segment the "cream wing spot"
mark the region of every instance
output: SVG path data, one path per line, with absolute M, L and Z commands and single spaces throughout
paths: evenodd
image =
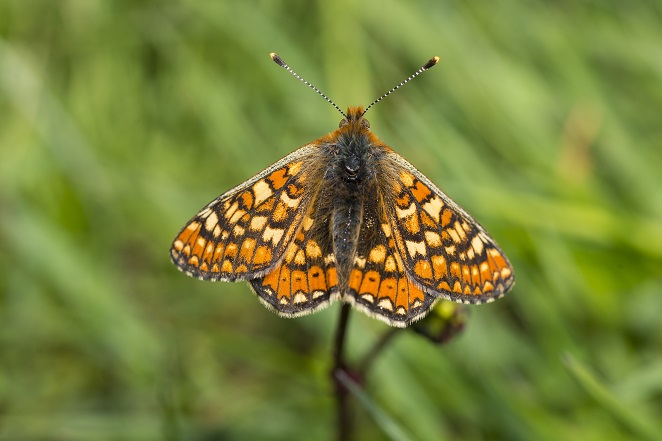
M 410 257 L 415 258 L 416 254 L 420 254 L 425 257 L 427 250 L 426 252 L 426 247 L 424 242 L 406 241 L 405 241 L 408 253 L 409 253 Z
M 263 229 L 267 222 L 268 218 L 265 216 L 254 216 L 251 220 L 250 226 L 250 230 L 255 231 L 259 231 Z
M 211 212 L 205 221 L 205 226 L 206 230 L 211 231 L 217 226 L 218 222 L 218 218 L 216 214 L 217 213 Z
M 438 196 L 434 196 L 431 200 L 422 205 L 423 210 L 424 210 L 432 217 L 433 217 L 436 222 L 440 222 L 440 218 L 441 212 L 444 206 L 443 202 Z
M 263 241 L 266 242 L 271 241 L 274 246 L 278 245 L 284 234 L 284 229 L 272 228 L 267 226 L 264 230 L 262 237 Z
M 273 195 L 273 192 L 270 187 L 268 183 L 263 180 L 261 180 L 253 185 L 253 192 L 255 196 L 255 205 L 258 205 Z
M 239 205 L 237 201 L 234 201 L 225 211 L 223 214 L 226 219 L 230 220 L 238 209 Z
M 234 224 L 238 222 L 246 213 L 246 211 L 239 209 L 237 209 L 229 220 L 228 222 L 231 224 Z
M 464 241 L 466 238 L 466 233 L 459 222 L 456 221 L 454 225 L 455 230 L 457 233 L 461 241 Z
M 404 219 L 412 215 L 415 215 L 416 211 L 416 207 L 414 203 L 411 203 L 408 208 L 404 209 L 399 209 L 401 208 L 396 207 L 396 213 L 398 218 L 400 219 Z
M 426 241 L 430 246 L 434 247 L 438 247 L 442 244 L 440 235 L 438 233 L 430 231 L 426 231 L 425 234 Z
M 281 201 L 287 206 L 293 209 L 295 209 L 299 206 L 300 199 L 296 198 L 293 198 L 295 199 L 289 197 L 286 192 L 282 192 L 280 198 Z
M 483 242 L 479 236 L 477 235 L 472 239 L 471 244 L 472 247 L 476 254 L 480 255 L 483 251 L 484 247 Z
M 469 260 L 474 259 L 475 255 L 474 249 L 471 247 L 467 250 L 466 255 L 466 256 Z
M 384 298 L 379 301 L 377 306 L 381 308 L 385 309 L 389 311 L 393 311 L 393 304 L 390 299 L 386 298 Z

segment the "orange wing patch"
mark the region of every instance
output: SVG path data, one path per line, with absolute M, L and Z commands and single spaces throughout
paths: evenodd
M 392 153 L 391 175 L 395 173 L 392 196 L 384 195 L 389 201 L 385 205 L 391 209 L 389 225 L 406 273 L 416 284 L 445 298 L 464 303 L 479 303 L 488 302 L 503 295 L 515 283 L 512 267 L 496 243 L 478 223 L 411 165 L 398 155 Z
M 205 280 L 244 280 L 263 274 L 280 259 L 298 231 L 311 198 L 310 193 L 304 192 L 304 187 L 313 176 L 309 176 L 310 167 L 306 167 L 308 157 L 313 153 L 314 145 L 308 145 L 294 152 L 245 183 L 218 197 L 197 214 L 182 230 L 175 239 L 171 248 L 171 259 L 179 269 L 192 276 Z

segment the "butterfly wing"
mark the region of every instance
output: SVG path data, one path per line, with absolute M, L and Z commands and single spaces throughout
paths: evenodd
M 354 264 L 349 276 L 348 287 L 345 299 L 353 303 L 355 307 L 368 315 L 383 321 L 392 326 L 404 327 L 426 315 L 438 298 L 421 289 L 406 272 L 404 263 L 393 236 L 384 199 L 379 196 L 378 183 L 374 181 L 372 187 L 366 188 L 363 220 L 359 236 Z
M 463 303 L 481 303 L 491 301 L 504 295 L 514 283 L 513 269 L 507 258 L 487 232 L 475 220 L 402 157 L 392 151 L 381 161 L 384 176 L 383 197 L 394 242 L 407 274 L 417 285 L 430 294 Z
M 328 199 L 325 195 L 318 193 L 308 213 L 304 216 L 301 227 L 287 249 L 279 265 L 263 276 L 250 281 L 251 287 L 265 306 L 284 317 L 296 317 L 317 311 L 325 307 L 338 298 L 338 283 L 329 225 Z
M 226 281 L 245 280 L 263 275 L 279 261 L 300 227 L 313 193 L 304 189 L 308 186 L 320 180 L 317 175 L 320 171 L 316 159 L 320 149 L 313 143 L 297 150 L 250 179 L 216 198 L 191 219 L 174 240 L 171 249 L 171 260 L 182 271 L 191 276 L 205 280 L 222 280 Z

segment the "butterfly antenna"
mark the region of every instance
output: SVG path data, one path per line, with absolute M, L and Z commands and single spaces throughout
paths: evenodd
M 373 106 L 404 85 L 425 71 L 428 70 L 437 64 L 441 57 L 436 56 L 427 61 L 423 66 L 410 76 L 406 79 L 394 87 L 367 106 L 363 112 L 362 116 Z
M 275 63 L 284 68 L 298 79 L 311 88 L 331 104 L 347 119 L 347 116 L 335 103 L 322 92 L 317 88 L 300 76 L 287 65 L 284 61 L 278 54 L 274 53 L 270 53 L 270 57 Z

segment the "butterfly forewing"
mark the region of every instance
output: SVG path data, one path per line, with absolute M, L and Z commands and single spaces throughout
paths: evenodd
M 477 222 L 402 157 L 393 152 L 385 160 L 385 173 L 388 173 L 387 186 L 391 190 L 384 193 L 385 205 L 389 211 L 388 217 L 394 240 L 408 275 L 426 291 L 432 292 L 452 300 L 467 303 L 481 303 L 490 301 L 503 295 L 514 283 L 512 267 L 496 243 Z
M 197 214 L 178 234 L 171 247 L 171 259 L 179 269 L 194 277 L 206 280 L 243 280 L 263 275 L 280 260 L 301 225 L 312 195 L 309 190 L 319 179 L 315 159 L 317 148 L 313 143 L 297 150 L 249 180 L 218 197 Z

